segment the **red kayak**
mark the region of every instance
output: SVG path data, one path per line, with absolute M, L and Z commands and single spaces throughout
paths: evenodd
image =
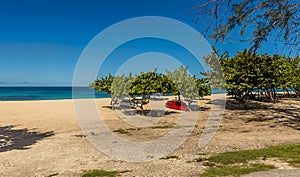
M 166 103 L 166 107 L 169 108 L 179 110 L 187 111 L 188 109 L 188 108 L 187 104 L 181 101 L 169 101 Z

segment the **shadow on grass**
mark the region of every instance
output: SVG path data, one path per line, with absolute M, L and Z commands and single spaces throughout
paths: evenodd
M 2 152 L 14 150 L 24 150 L 29 149 L 31 145 L 33 145 L 39 141 L 43 139 L 54 135 L 54 132 L 48 132 L 42 133 L 34 131 L 32 131 L 26 128 L 20 129 L 14 129 L 15 126 L 11 125 L 7 126 L 0 127 L 0 152 Z

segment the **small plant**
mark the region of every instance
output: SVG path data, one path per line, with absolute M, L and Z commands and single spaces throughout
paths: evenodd
M 77 135 L 73 135 L 74 137 L 78 137 L 81 138 L 86 137 L 86 135 L 82 135 L 81 134 Z
M 207 171 L 201 174 L 200 173 L 200 177 L 206 177 L 223 176 L 231 176 L 236 177 L 240 176 L 244 174 L 248 174 L 253 172 L 270 170 L 275 168 L 276 167 L 272 165 L 258 164 L 249 164 L 251 165 L 243 166 L 231 166 L 213 167 L 209 168 Z
M 195 159 L 194 158 L 194 162 L 202 162 L 208 159 L 204 157 L 200 157 Z
M 172 124 L 168 125 L 166 125 L 158 126 L 150 127 L 153 129 L 163 129 L 174 128 L 174 125 Z
M 203 164 L 203 166 L 214 167 L 216 166 L 216 164 L 211 162 L 203 162 L 202 166 Z
M 115 177 L 120 175 L 120 172 L 118 171 L 113 171 L 97 170 L 89 170 L 91 171 L 87 171 L 83 173 L 82 177 Z
M 123 129 L 119 129 L 112 131 L 120 134 L 128 134 L 129 132 Z
M 179 159 L 179 157 L 175 155 L 170 155 L 172 156 L 168 156 L 160 158 L 160 159 L 164 160 L 173 159 Z
M 58 173 L 56 173 L 52 174 L 45 177 L 53 177 L 59 175 Z
M 129 128 L 125 130 L 131 130 L 129 131 L 136 130 L 141 130 L 141 128 Z
M 82 175 L 82 177 L 115 177 L 120 176 L 121 173 L 131 172 L 127 170 L 123 171 L 113 171 L 97 170 L 88 170 L 90 171 L 85 171 Z

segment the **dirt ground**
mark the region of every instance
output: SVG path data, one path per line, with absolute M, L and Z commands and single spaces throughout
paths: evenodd
M 271 103 L 250 102 L 247 110 L 230 100 L 227 101 L 226 110 L 221 120 L 221 124 L 211 141 L 203 148 L 198 147 L 199 141 L 211 111 L 213 100 L 208 97 L 199 101 L 201 108 L 197 113 L 196 125 L 192 129 L 176 124 L 184 114 L 170 109 L 163 109 L 167 115 L 160 117 L 150 113 L 146 116 L 137 116 L 149 122 L 147 126 L 135 126 L 128 123 L 136 112 L 120 109 L 112 109 L 108 106 L 110 99 L 96 99 L 96 107 L 100 113 L 104 122 L 114 135 L 130 142 L 150 142 L 165 137 L 173 130 L 189 129 L 186 141 L 165 157 L 172 156 L 177 158 L 158 158 L 145 162 L 130 162 L 113 158 L 108 154 L 102 152 L 92 145 L 88 138 L 97 134 L 89 134 L 82 132 L 77 120 L 73 100 L 47 101 L 22 101 L 0 102 L 0 176 L 68 176 L 80 176 L 84 170 L 96 169 L 126 171 L 122 176 L 197 176 L 207 168 L 200 162 L 193 161 L 201 154 L 210 154 L 241 149 L 254 149 L 283 144 L 300 142 L 300 99 L 284 99 L 275 104 Z M 157 109 L 156 105 L 164 105 L 166 100 L 155 101 L 150 105 L 152 109 Z M 116 142 L 115 149 L 121 148 Z

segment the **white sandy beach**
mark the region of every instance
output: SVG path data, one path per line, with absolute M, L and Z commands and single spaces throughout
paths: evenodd
M 197 126 L 189 137 L 187 141 L 171 154 L 176 155 L 180 158 L 165 160 L 160 159 L 147 162 L 132 163 L 113 159 L 96 149 L 84 136 L 77 122 L 72 100 L 55 100 L 51 101 L 18 101 L 0 102 L 0 176 L 46 176 L 54 174 L 58 176 L 79 176 L 85 170 L 95 169 L 127 171 L 130 171 L 121 175 L 128 176 L 196 176 L 206 169 L 199 163 L 187 163 L 187 161 L 193 161 L 199 153 L 212 153 L 221 152 L 238 149 L 251 149 L 287 143 L 300 142 L 300 137 L 299 130 L 296 129 L 299 125 L 292 122 L 285 123 L 271 118 L 289 119 L 289 116 L 299 117 L 299 111 L 300 105 L 299 101 L 283 101 L 275 105 L 278 109 L 270 110 L 233 110 L 226 111 L 221 127 L 212 141 L 205 148 L 201 149 L 197 148 L 197 144 L 210 109 L 200 111 Z M 115 111 L 102 106 L 108 106 L 110 99 L 97 99 L 97 106 L 109 128 L 115 130 L 122 128 L 126 130 L 132 127 L 121 121 L 118 115 Z M 129 140 L 138 141 L 150 140 L 158 138 L 166 134 L 170 129 L 153 129 L 147 128 L 129 130 L 130 134 L 120 134 L 119 136 Z M 246 123 L 243 119 L 255 116 L 262 116 L 271 119 L 265 122 L 252 122 Z M 176 119 L 176 114 L 169 114 L 164 120 L 159 122 L 158 125 L 168 125 Z M 292 107 L 296 109 L 290 114 L 278 110 L 279 108 L 286 109 Z M 211 104 L 205 104 L 210 100 L 201 100 L 201 106 L 205 108 L 209 108 Z

